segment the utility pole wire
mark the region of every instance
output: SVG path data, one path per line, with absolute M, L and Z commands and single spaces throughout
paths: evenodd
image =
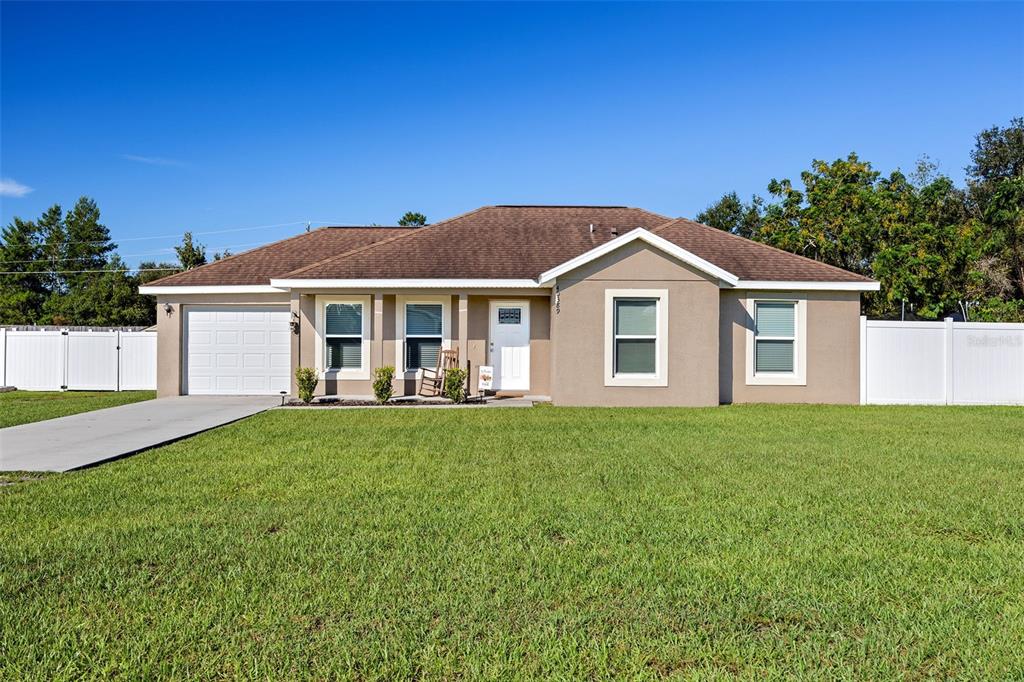
M 69 270 L 65 271 L 55 270 L 48 270 L 27 272 L 21 271 L 12 271 L 0 272 L 0 275 L 18 275 L 25 276 L 49 274 L 51 275 L 64 274 L 108 273 L 113 272 L 146 272 L 169 271 L 184 271 L 181 267 L 159 268 L 135 268 L 127 267 L 125 268 L 116 268 L 93 270 Z

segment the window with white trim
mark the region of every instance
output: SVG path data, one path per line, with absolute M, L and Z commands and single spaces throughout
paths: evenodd
M 654 376 L 657 372 L 657 298 L 614 298 L 614 376 Z
M 753 296 L 747 299 L 745 307 L 747 316 L 746 383 L 750 385 L 806 385 L 807 298 L 797 295 L 780 293 Z
M 755 327 L 754 368 L 755 374 L 781 374 L 792 375 L 795 370 L 796 340 L 796 301 L 759 300 L 754 302 L 754 323 Z
M 407 303 L 405 307 L 405 368 L 410 371 L 426 367 L 433 369 L 437 364 L 437 360 L 443 344 L 443 305 L 439 303 Z
M 605 343 L 604 372 L 606 386 L 668 386 L 668 291 L 664 289 L 605 289 Z
M 363 304 L 356 302 L 337 302 L 324 305 L 324 368 L 328 371 L 351 370 L 361 370 L 363 363 L 363 317 L 365 313 Z

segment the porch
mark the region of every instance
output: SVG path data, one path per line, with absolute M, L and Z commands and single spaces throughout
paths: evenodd
M 293 337 L 291 359 L 291 394 L 297 393 L 293 371 L 299 366 L 313 367 L 321 374 L 315 395 L 358 400 L 372 395 L 373 369 L 389 365 L 396 368 L 395 397 L 419 396 L 425 371 L 429 374 L 436 366 L 440 350 L 457 350 L 458 366 L 468 370 L 471 390 L 476 394 L 480 366 L 494 367 L 493 391 L 500 396 L 534 396 L 546 399 L 550 396 L 551 290 L 528 289 L 503 291 L 402 290 L 388 291 L 292 291 L 290 303 Z

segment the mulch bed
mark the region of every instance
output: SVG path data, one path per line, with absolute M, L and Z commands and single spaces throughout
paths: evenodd
M 446 401 L 398 400 L 390 401 L 382 405 L 374 401 L 364 400 L 338 399 L 317 400 L 308 404 L 298 400 L 294 399 L 286 402 L 284 407 L 413 407 L 455 406 L 454 404 Z M 461 406 L 482 406 L 484 402 L 464 402 Z

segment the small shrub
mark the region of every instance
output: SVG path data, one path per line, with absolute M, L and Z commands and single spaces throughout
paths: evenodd
M 443 391 L 443 395 L 447 398 L 456 403 L 461 403 L 466 401 L 466 383 L 467 373 L 465 369 L 459 368 L 455 368 L 446 370 Z
M 307 367 L 298 367 L 295 372 L 295 376 L 298 389 L 298 396 L 301 401 L 308 404 L 312 401 L 313 395 L 319 378 L 318 373 L 315 369 Z
M 376 401 L 380 404 L 386 403 L 393 395 L 394 390 L 393 383 L 395 372 L 395 367 L 388 365 L 373 369 L 373 390 Z

